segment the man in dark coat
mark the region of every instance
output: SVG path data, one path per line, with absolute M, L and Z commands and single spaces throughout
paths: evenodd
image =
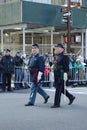
M 44 99 L 44 103 L 47 103 L 49 96 L 42 88 L 41 86 L 41 82 L 42 76 L 44 72 L 45 63 L 44 62 L 44 57 L 43 56 L 39 54 L 39 48 L 38 44 L 33 44 L 32 47 L 32 56 L 30 58 L 28 67 L 29 67 L 30 72 L 31 86 L 30 91 L 30 95 L 29 100 L 27 104 L 24 105 L 26 106 L 30 106 L 34 105 L 36 97 L 37 91 Z
M 75 97 L 71 94 L 64 88 L 64 83 L 65 85 L 64 81 L 65 83 L 67 79 L 67 74 L 69 71 L 69 57 L 66 55 L 64 55 L 64 49 L 65 49 L 63 45 L 64 44 L 59 43 L 55 48 L 56 58 L 54 62 L 54 72 L 55 86 L 56 89 L 55 94 L 54 105 L 51 107 L 54 108 L 60 107 L 61 93 L 65 94 L 69 99 L 69 104 L 67 105 L 71 105 L 73 102 L 75 98 Z
M 8 49 L 6 49 L 5 55 L 2 57 L 1 62 L 2 65 L 4 69 L 3 72 L 2 80 L 3 82 L 2 89 L 5 93 L 6 89 L 6 85 L 7 87 L 7 91 L 11 91 L 11 78 L 14 71 L 14 62 L 13 58 L 10 54 L 10 50 Z

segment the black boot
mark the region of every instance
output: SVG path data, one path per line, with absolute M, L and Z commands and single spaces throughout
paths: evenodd
M 44 104 L 46 104 L 47 103 L 49 98 L 51 97 L 49 96 L 45 99 Z
M 69 99 L 70 101 L 68 105 L 71 105 L 75 99 L 74 95 L 73 97 Z

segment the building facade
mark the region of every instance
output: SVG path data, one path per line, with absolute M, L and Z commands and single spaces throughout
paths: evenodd
M 67 42 L 66 38 L 67 32 L 67 28 L 66 23 L 63 23 L 62 21 L 63 13 L 59 10 L 61 10 L 61 6 L 63 3 L 68 1 L 60 0 L 51 0 L 51 4 L 50 5 L 50 0 L 48 4 L 46 3 L 48 1 L 43 1 L 43 3 L 42 4 L 40 0 L 38 0 L 34 2 L 34 0 L 30 1 L 26 0 L 23 1 L 19 0 L 11 0 L 1 2 L 5 3 L 7 4 L 1 4 L 0 7 L 0 18 L 1 16 L 0 22 L 0 26 L 1 34 L 0 32 L 1 50 L 2 50 L 8 47 L 8 48 L 12 49 L 14 53 L 18 50 L 20 49 L 24 51 L 30 52 L 31 50 L 31 45 L 36 42 L 38 42 L 40 45 L 40 49 L 43 54 L 49 52 L 47 51 L 51 51 L 52 53 L 54 45 L 58 43 L 59 42 L 65 43 L 66 49 L 67 47 Z M 85 49 L 87 45 L 86 44 L 87 40 L 86 38 L 87 32 L 86 27 L 87 29 L 87 24 L 86 18 L 87 14 L 87 10 L 83 8 L 75 9 L 77 8 L 72 8 L 72 15 L 71 34 L 71 49 L 74 54 L 78 54 L 82 53 L 86 58 L 87 53 L 86 49 Z M 44 3 L 45 2 L 45 6 L 44 7 Z M 58 7 L 57 5 L 58 2 Z

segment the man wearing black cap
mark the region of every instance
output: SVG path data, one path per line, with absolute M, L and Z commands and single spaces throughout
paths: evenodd
M 64 51 L 65 49 L 63 44 L 59 43 L 55 48 L 56 58 L 54 62 L 54 73 L 55 87 L 56 89 L 55 94 L 54 105 L 50 108 L 56 108 L 60 107 L 61 93 L 65 94 L 69 99 L 69 104 L 67 105 L 71 105 L 73 102 L 75 98 L 74 96 L 67 91 L 64 87 L 64 82 L 66 82 L 67 78 L 67 74 L 69 70 L 69 57 L 66 55 L 64 55 Z
M 37 91 L 44 99 L 44 103 L 48 103 L 47 102 L 49 98 L 49 95 L 41 88 L 42 82 L 41 84 L 42 77 L 44 70 L 45 65 L 43 56 L 39 54 L 39 45 L 37 44 L 33 44 L 32 47 L 32 56 L 30 58 L 28 68 L 29 66 L 30 74 L 31 86 L 30 91 L 30 95 L 29 100 L 27 104 L 24 105 L 27 106 L 33 106 L 35 102 Z
M 3 72 L 3 77 L 2 78 L 3 82 L 2 89 L 4 93 L 6 90 L 6 85 L 8 87 L 7 90 L 7 91 L 11 91 L 11 80 L 12 74 L 14 71 L 14 62 L 13 58 L 10 54 L 10 49 L 6 49 L 5 51 L 5 55 L 3 56 L 1 60 L 1 64 L 2 64 L 4 69 Z

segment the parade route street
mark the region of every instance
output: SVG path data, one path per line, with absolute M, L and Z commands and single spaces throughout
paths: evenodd
M 87 87 L 81 88 L 81 87 L 79 88 L 68 88 L 69 91 L 74 94 L 76 98 L 72 105 L 67 105 L 69 101 L 67 101 L 69 100 L 62 95 L 61 103 L 61 107 L 59 108 L 49 108 L 53 105 L 54 95 L 54 89 L 46 89 L 47 92 L 50 96 L 50 98 L 47 104 L 43 104 L 44 101 L 42 97 L 38 94 L 36 99 L 35 106 L 24 106 L 28 101 L 29 95 L 29 91 L 28 89 L 24 90 L 17 90 L 12 93 L 4 92 L 6 93 L 0 93 L 0 130 L 87 130 Z

